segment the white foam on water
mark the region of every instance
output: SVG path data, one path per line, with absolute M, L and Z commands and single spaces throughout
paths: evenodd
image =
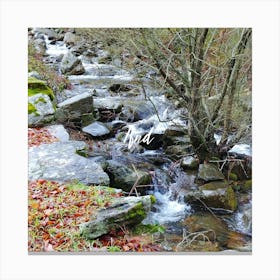
M 62 42 L 59 41 L 54 44 L 49 43 L 51 42 L 45 34 L 44 36 L 47 48 L 46 53 L 51 56 L 58 56 L 62 54 L 66 54 L 69 50 L 66 45 Z
M 145 219 L 143 223 L 147 224 L 151 223 L 152 224 L 166 224 L 172 222 L 176 222 L 184 218 L 188 212 L 190 212 L 191 208 L 189 205 L 177 199 L 175 200 L 171 198 L 171 193 L 169 192 L 163 194 L 157 191 L 156 190 L 153 194 L 155 197 L 157 202 L 154 206 L 156 210 L 149 213 L 148 217 Z

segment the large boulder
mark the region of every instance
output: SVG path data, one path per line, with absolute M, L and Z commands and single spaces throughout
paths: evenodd
M 73 46 L 74 45 L 78 42 L 78 37 L 74 34 L 71 32 L 66 32 L 64 36 L 64 40 L 63 40 L 65 44 L 69 46 L 69 45 Z
M 77 180 L 85 184 L 102 185 L 109 185 L 109 177 L 103 170 L 100 165 L 93 161 L 77 154 L 77 151 L 83 150 L 87 148 L 86 143 L 79 141 L 70 141 L 66 142 L 57 142 L 49 144 L 43 144 L 37 147 L 33 147 L 29 148 L 29 170 L 28 179 L 31 180 L 43 179 L 64 182 L 68 182 L 73 180 Z
M 223 174 L 218 168 L 215 164 L 205 163 L 199 165 L 198 175 L 198 179 L 202 180 L 206 182 L 214 181 L 219 180 L 224 180 L 225 178 Z
M 107 208 L 99 210 L 96 215 L 93 216 L 91 221 L 84 223 L 80 225 L 80 230 L 83 236 L 88 239 L 94 239 L 108 233 L 113 229 L 117 229 L 123 226 L 130 226 L 139 224 L 147 215 L 151 208 L 153 198 L 149 196 L 135 197 L 125 197 L 117 199 L 112 205 Z
M 137 185 L 149 185 L 151 182 L 151 176 L 148 172 L 137 170 L 136 171 L 131 168 L 127 167 L 127 165 L 120 163 L 114 160 L 109 160 L 107 161 L 108 165 L 106 171 L 108 174 L 110 178 L 110 186 L 115 188 L 119 188 L 127 192 L 130 192 L 132 188 L 136 181 L 137 181 Z M 136 190 L 140 192 L 145 190 L 144 188 L 140 188 Z
M 228 186 L 227 182 L 220 181 L 216 181 L 218 182 L 213 182 L 200 186 L 198 191 L 189 191 L 184 194 L 185 200 L 186 202 L 191 203 L 199 204 L 201 206 L 206 206 L 218 210 L 222 210 L 222 209 L 231 211 L 235 211 L 237 208 L 237 198 L 231 186 Z
M 57 105 L 57 109 L 55 114 L 56 118 L 59 122 L 64 122 L 68 120 L 74 120 L 72 121 L 78 120 L 83 122 L 84 118 L 88 121 L 93 120 L 93 98 L 91 93 L 83 93 L 70 98 L 62 102 Z
M 104 124 L 102 122 L 96 121 L 83 128 L 82 131 L 87 133 L 94 137 L 101 137 L 110 135 L 110 131 L 108 127 Z
M 55 108 L 50 99 L 48 95 L 43 94 L 39 93 L 40 94 L 33 95 L 29 97 L 28 98 L 28 126 L 43 125 L 52 122 L 54 119 Z
M 73 53 L 69 51 L 63 57 L 61 63 L 61 71 L 63 74 L 74 75 L 81 75 L 81 74 L 85 73 L 85 70 L 82 63 L 80 59 L 73 54 Z

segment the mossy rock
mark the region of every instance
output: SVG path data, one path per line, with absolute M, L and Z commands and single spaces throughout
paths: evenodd
M 28 126 L 44 125 L 49 123 L 53 121 L 54 119 L 54 114 L 56 109 L 53 103 L 50 99 L 49 96 L 41 93 L 39 93 L 28 97 Z
M 206 187 L 202 186 L 201 186 L 199 191 L 195 191 L 187 192 L 184 197 L 185 201 L 188 203 L 201 204 L 202 203 L 208 207 L 213 208 L 220 209 L 224 209 L 232 211 L 236 211 L 238 205 L 237 198 L 234 191 L 231 186 L 217 188 L 217 186 L 209 184 L 206 184 Z
M 33 77 L 29 77 L 28 80 L 28 96 L 32 96 L 37 94 L 40 93 L 45 94 L 49 96 L 51 100 L 54 100 L 54 94 L 51 88 L 47 86 L 46 82 L 35 78 Z
M 146 217 L 151 208 L 151 198 L 148 194 L 147 196 L 137 197 L 123 197 L 116 200 L 112 205 L 107 208 L 99 210 L 96 215 L 93 216 L 91 221 L 80 225 L 80 229 L 81 233 L 85 238 L 90 239 L 94 239 L 99 237 L 110 232 L 111 230 L 116 229 L 122 226 L 134 226 L 142 222 Z

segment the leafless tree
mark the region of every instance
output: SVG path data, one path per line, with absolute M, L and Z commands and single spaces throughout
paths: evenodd
M 249 128 L 251 114 L 250 110 L 237 110 L 240 114 L 239 119 L 234 115 L 239 104 L 240 97 L 251 90 L 251 44 L 252 30 L 248 28 L 219 29 L 215 28 L 179 28 L 172 29 L 141 29 L 136 31 L 138 35 L 131 39 L 138 54 L 137 57 L 148 66 L 156 69 L 162 78 L 162 83 L 173 90 L 173 99 L 180 99 L 181 103 L 188 111 L 186 118 L 189 124 L 188 128 L 192 143 L 201 161 L 214 155 L 218 155 L 227 150 L 242 137 Z M 222 138 L 218 146 L 215 141 L 214 132 L 218 129 L 222 129 Z M 233 134 L 230 139 L 229 134 Z

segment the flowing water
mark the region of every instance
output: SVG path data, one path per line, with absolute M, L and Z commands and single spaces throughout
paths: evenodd
M 167 234 L 175 234 L 180 237 L 183 232 L 182 221 L 195 211 L 186 203 L 180 193 L 181 188 L 195 188 L 195 173 L 187 173 L 182 171 L 181 168 L 164 155 L 161 149 L 151 150 L 141 149 L 140 153 L 135 145 L 129 149 L 125 149 L 127 143 L 120 142 L 114 137 L 106 141 L 111 144 L 111 154 L 113 159 L 126 161 L 137 164 L 145 162 L 149 163 L 153 171 L 152 182 L 153 188 L 147 192 L 156 196 L 156 203 L 148 216 L 143 222 L 147 224 L 158 224 L 166 226 Z M 71 97 L 86 92 L 94 92 L 97 99 L 114 100 L 126 100 L 129 98 L 129 102 L 136 100 L 144 100 L 144 94 L 139 86 L 139 81 L 135 73 L 127 71 L 111 64 L 99 64 L 96 58 L 91 58 L 80 56 L 86 71 L 83 75 L 68 76 L 73 86 L 70 90 L 66 90 L 57 96 L 59 102 Z M 183 117 L 185 110 L 175 108 L 173 104 L 169 101 L 161 91 L 150 82 L 147 77 L 139 80 L 146 88 L 146 98 L 149 108 L 144 118 L 134 122 L 123 122 L 130 131 L 133 137 L 147 133 L 152 130 L 152 134 L 163 134 L 166 129 L 175 124 L 187 128 L 187 124 Z M 244 219 L 244 209 L 249 211 L 251 205 L 251 201 L 244 205 L 233 215 L 225 219 L 231 228 L 240 232 L 247 234 L 251 234 L 251 226 L 249 222 Z M 108 88 L 112 83 L 129 84 L 135 85 L 140 94 L 133 95 L 129 97 L 116 96 L 108 96 Z M 47 46 L 47 54 L 55 61 L 62 55 L 66 53 L 68 49 L 64 43 L 59 41 L 54 44 L 45 35 L 45 39 Z M 154 164 L 155 158 L 160 160 L 162 164 Z M 59 62 L 55 62 L 57 65 L 59 68 Z M 99 51 L 103 55 L 102 50 Z

